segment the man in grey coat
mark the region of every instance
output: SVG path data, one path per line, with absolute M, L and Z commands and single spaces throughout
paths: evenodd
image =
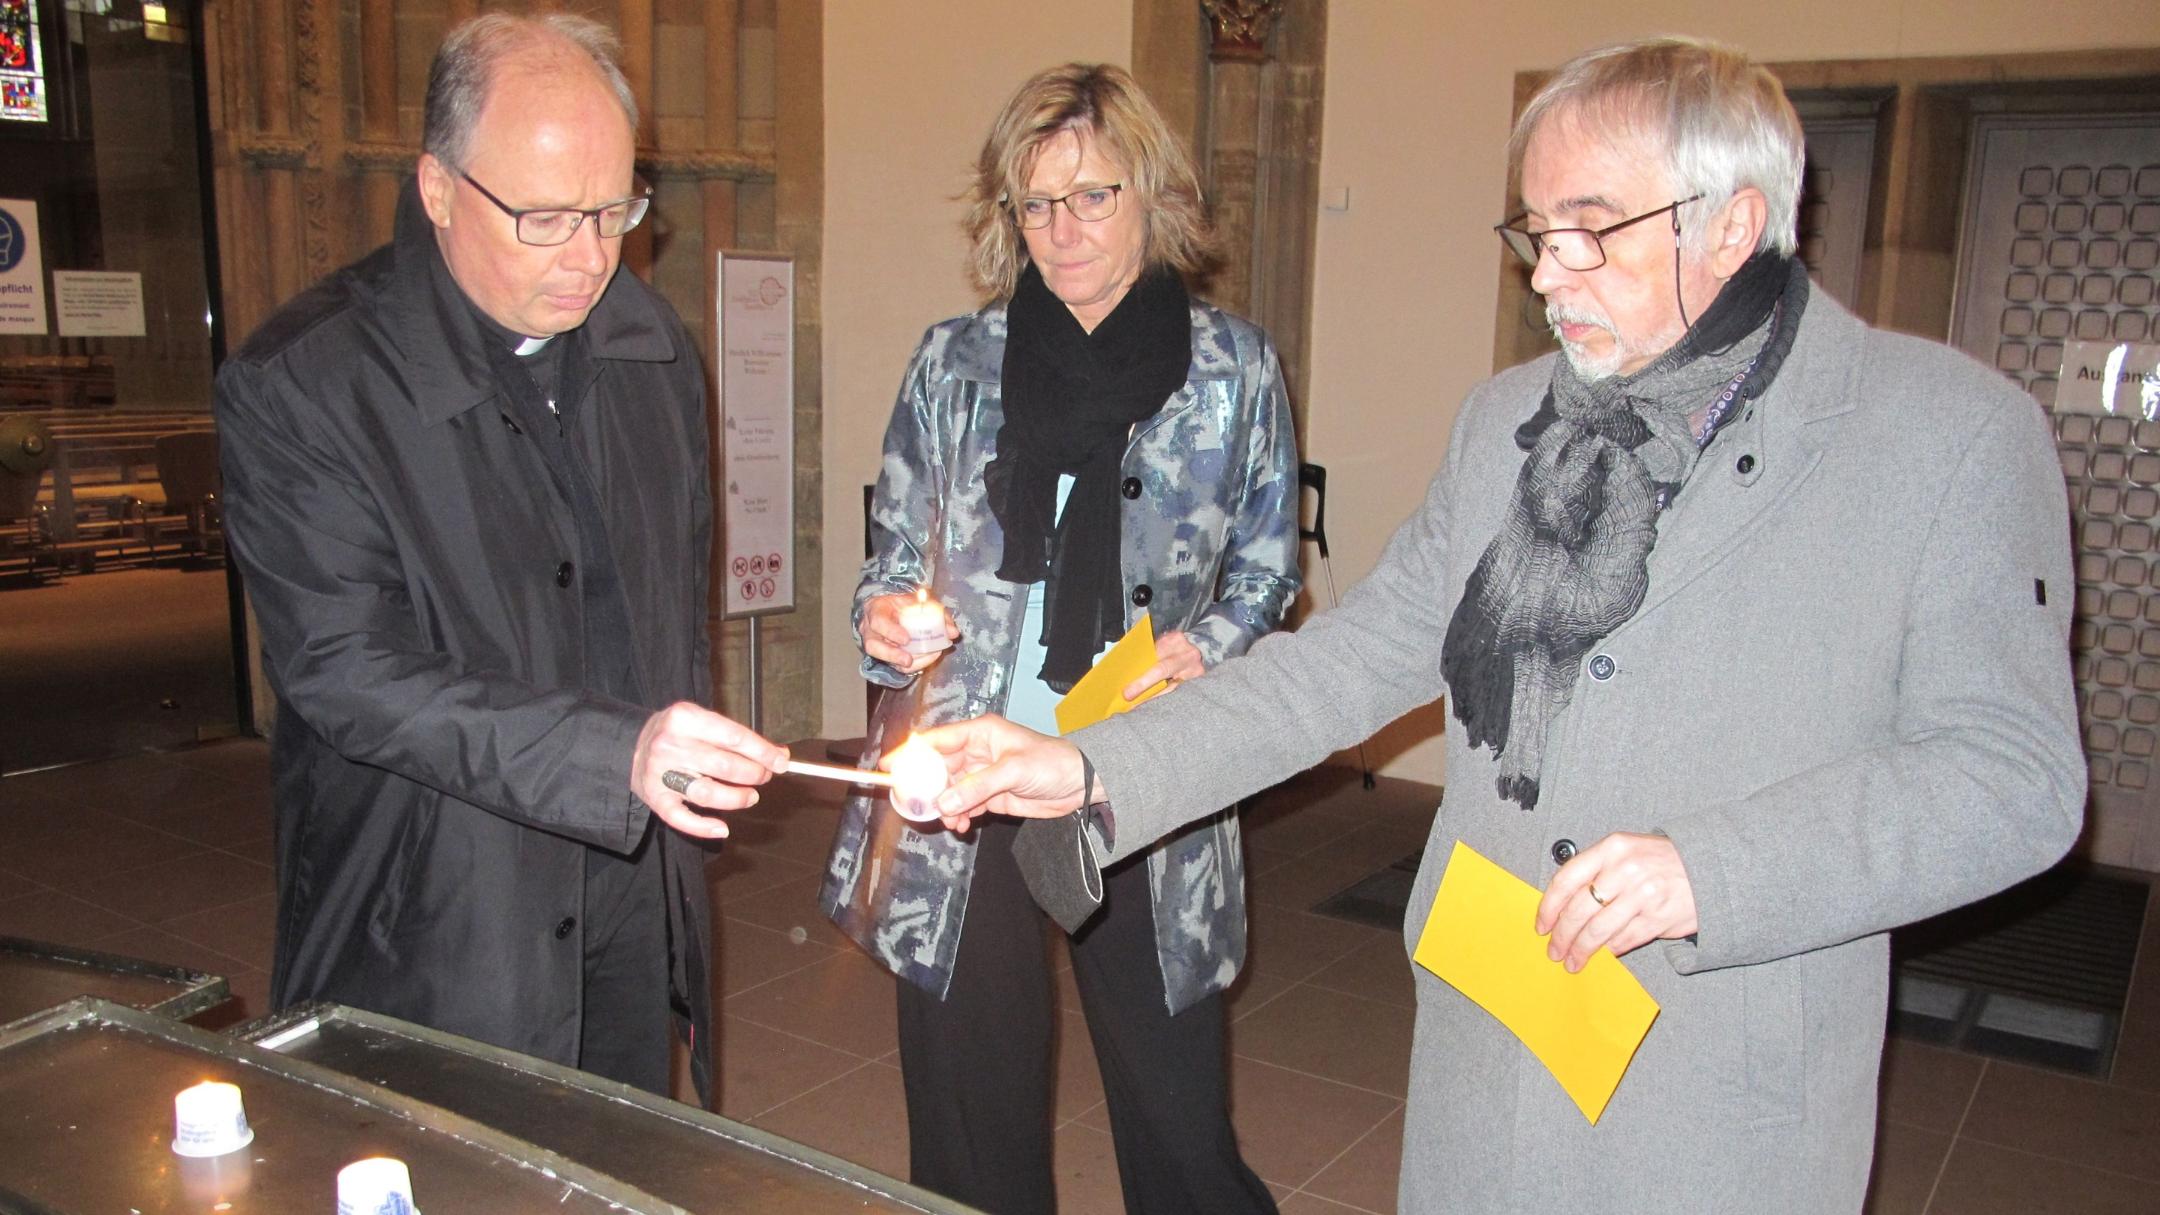
M 930 733 L 962 779 L 940 803 L 956 830 L 984 810 L 1035 817 L 1031 887 L 1068 927 L 1086 915 L 1089 871 L 1137 852 L 1182 822 L 1307 767 L 1439 693 L 1449 697 L 1448 796 L 1435 821 L 1405 922 L 1413 948 L 1457 839 L 1544 891 L 1533 926 L 1570 971 L 1609 947 L 1663 1009 L 1595 1126 L 1521 1043 L 1467 998 L 1421 967 L 1399 1203 L 1404 1211 L 1857 1211 L 1868 1179 L 1888 985 L 1888 929 L 1989 894 L 2054 862 L 2079 833 L 2086 785 L 2066 650 L 2072 586 L 2064 489 L 2040 409 L 1984 367 L 1939 345 L 1871 330 L 1810 286 L 1792 255 L 1803 152 L 1799 123 L 1773 76 L 1734 51 L 1678 39 L 1594 51 L 1562 67 L 1525 109 L 1510 145 L 1524 211 L 1499 233 L 1528 262 L 1563 351 L 1503 373 L 1473 390 L 1426 498 L 1343 605 L 1220 666 L 1207 679 L 1063 741 L 1044 739 L 990 717 Z
M 727 834 L 702 808 L 739 809 L 786 759 L 783 750 L 712 710 L 707 590 L 711 521 L 703 372 L 678 316 L 652 289 L 619 268 L 623 235 L 644 217 L 649 193 L 634 184 L 634 107 L 604 29 L 580 18 L 493 15 L 454 29 L 432 65 L 419 172 L 401 196 L 394 242 L 300 295 L 267 321 L 220 371 L 217 398 L 231 542 L 261 629 L 265 673 L 279 700 L 273 741 L 278 897 L 272 1002 L 336 999 L 669 1093 L 671 1025 L 689 1043 L 696 1087 L 709 1093 L 709 906 L 700 841 Z

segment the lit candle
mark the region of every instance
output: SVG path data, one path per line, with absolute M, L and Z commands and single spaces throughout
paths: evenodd
M 944 757 L 926 741 L 911 733 L 901 746 L 885 757 L 883 765 L 892 775 L 894 784 L 890 797 L 897 812 L 911 821 L 928 822 L 939 818 L 935 805 L 936 798 L 950 785 Z
M 206 1081 L 179 1092 L 174 1097 L 175 1133 L 171 1148 L 176 1154 L 188 1157 L 218 1156 L 236 1150 L 252 1142 L 254 1135 L 246 1120 L 241 1092 L 237 1086 L 229 1083 Z
M 928 599 L 926 588 L 918 587 L 916 601 L 900 608 L 900 620 L 909 637 L 906 649 L 910 654 L 919 655 L 935 653 L 946 649 L 950 644 L 946 630 L 946 614 L 942 603 Z

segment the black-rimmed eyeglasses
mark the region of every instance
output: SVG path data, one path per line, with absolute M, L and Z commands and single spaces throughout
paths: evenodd
M 458 174 L 485 198 L 514 219 L 517 240 L 527 245 L 547 247 L 567 243 L 588 218 L 596 222 L 598 235 L 603 238 L 620 237 L 637 226 L 647 214 L 653 189 L 639 181 L 640 194 L 590 209 L 566 208 L 513 208 L 464 171 Z
M 1107 219 L 1116 212 L 1122 182 L 1108 185 L 1091 187 L 1053 198 L 1023 197 L 1013 207 L 1021 228 L 1031 230 L 1050 226 L 1057 205 L 1063 203 L 1077 220 L 1091 223 Z
M 1558 228 L 1535 232 L 1517 226 L 1528 214 L 1520 214 L 1494 227 L 1507 247 L 1534 270 L 1542 254 L 1551 256 L 1563 269 L 1584 273 L 1602 267 L 1607 260 L 1601 241 L 1610 234 L 1659 215 L 1672 214 L 1672 230 L 1677 238 L 1681 230 L 1677 208 L 1704 197 L 1698 194 L 1598 229 Z

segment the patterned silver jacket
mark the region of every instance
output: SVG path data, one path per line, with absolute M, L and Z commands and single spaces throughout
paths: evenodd
M 1126 500 L 1120 541 L 1129 626 L 1148 611 L 1158 633 L 1183 629 L 1210 667 L 1277 626 L 1299 588 L 1295 438 L 1274 347 L 1258 326 L 1195 300 L 1192 305 L 1193 357 L 1187 383 L 1130 438 L 1122 463 Z M 866 767 L 915 729 L 1004 710 L 1025 612 L 1025 589 L 997 577 L 1003 534 L 987 503 L 984 478 L 1003 419 L 999 383 L 1008 327 L 1003 303 L 931 327 L 910 363 L 889 425 L 872 510 L 873 556 L 866 562 L 853 606 L 858 640 L 863 607 L 876 596 L 928 586 L 950 611 L 962 636 L 940 661 L 915 678 L 865 657 L 864 677 L 885 687 L 865 749 Z M 957 951 L 974 866 L 974 838 L 909 824 L 878 797 L 851 797 L 842 815 L 820 898 L 838 926 L 899 975 L 943 996 Z M 1159 959 L 1173 1014 L 1234 980 L 1245 955 L 1243 859 L 1236 816 L 1226 810 L 1167 839 L 1147 853 Z

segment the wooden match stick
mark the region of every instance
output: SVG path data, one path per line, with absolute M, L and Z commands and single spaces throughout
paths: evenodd
M 879 771 L 819 764 L 804 761 L 790 760 L 785 769 L 787 773 L 841 781 L 857 784 L 890 787 L 894 784 L 894 777 L 889 773 Z

